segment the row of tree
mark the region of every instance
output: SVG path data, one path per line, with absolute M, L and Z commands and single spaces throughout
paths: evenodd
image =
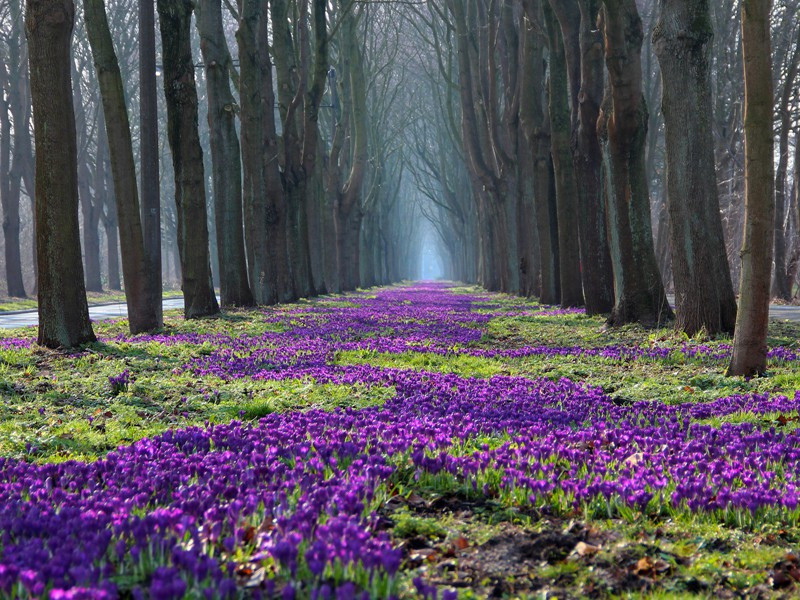
M 675 289 L 676 328 L 689 333 L 737 333 L 732 373 L 751 374 L 764 371 L 771 276 L 777 296 L 789 299 L 797 268 L 787 260 L 787 240 L 796 241 L 798 177 L 794 172 L 793 214 L 787 219 L 789 135 L 799 136 L 796 82 L 800 45 L 796 4 L 755 1 L 714 9 L 708 0 L 523 0 L 499 2 L 488 0 L 432 0 L 417 11 L 418 39 L 429 48 L 421 60 L 426 64 L 429 93 L 443 106 L 422 116 L 427 125 L 415 129 L 415 170 L 435 209 L 428 216 L 438 229 L 456 278 L 476 278 L 489 289 L 536 296 L 567 307 L 584 305 L 590 314 L 610 314 L 609 323 L 661 324 L 674 317 L 665 290 Z M 729 261 L 719 189 L 731 186 L 731 168 L 744 180 L 745 217 L 736 223 L 742 258 Z M 742 108 L 740 135 L 718 126 L 715 114 L 733 94 L 732 104 Z M 715 25 L 739 45 L 738 75 L 721 63 L 731 44 L 725 39 L 714 48 Z M 651 187 L 663 186 L 664 212 L 654 219 Z M 777 112 L 780 137 L 778 172 L 773 167 L 773 121 Z M 731 268 L 734 261 L 741 281 L 738 317 Z M 728 154 L 743 154 L 730 165 L 717 149 L 724 143 Z M 773 99 L 773 61 L 782 94 Z M 642 13 L 649 13 L 651 35 L 646 37 Z M 657 60 L 659 85 L 648 84 Z M 785 52 L 771 53 L 773 36 Z M 437 162 L 449 154 L 456 168 Z M 660 240 L 655 244 L 652 222 L 657 222 Z M 742 28 L 736 33 L 728 32 L 731 22 Z M 472 193 L 463 190 L 465 175 Z M 663 138 L 662 157 L 655 156 Z
M 107 147 L 120 245 L 131 332 L 147 331 L 160 327 L 161 266 L 156 77 L 163 77 L 166 130 L 174 176 L 175 228 L 187 318 L 211 315 L 219 311 L 212 276 L 206 192 L 211 191 L 221 303 L 224 307 L 269 304 L 401 279 L 410 272 L 414 251 L 414 207 L 398 201 L 406 183 L 400 142 L 399 74 L 386 66 L 398 52 L 384 10 L 346 0 L 332 4 L 324 1 L 242 0 L 237 7 L 217 0 L 157 2 L 162 64 L 156 65 L 152 2 L 139 4 L 139 178 L 137 169 L 126 87 L 110 25 L 122 20 L 109 18 L 103 0 L 84 0 L 83 15 L 102 106 L 94 170 L 105 164 L 99 155 Z M 54 147 L 77 147 L 74 115 L 84 113 L 82 94 L 71 94 L 72 60 L 70 45 L 75 19 L 73 3 L 29 1 L 26 7 L 37 180 L 26 189 L 36 191 L 38 291 L 40 302 L 40 344 L 68 347 L 92 339 L 83 282 L 77 204 L 88 161 L 65 153 L 57 169 L 50 158 Z M 206 94 L 198 92 L 192 37 L 199 38 Z M 202 106 L 207 109 L 210 170 L 205 162 L 198 117 Z M 15 143 L 30 132 L 15 123 L 2 133 L 13 133 Z M 233 36 L 239 58 L 234 63 L 228 46 Z M 411 222 L 413 227 L 389 227 L 389 222 Z M 96 225 L 83 214 L 84 232 Z M 94 184 L 95 199 L 108 190 Z M 7 249 L 20 243 L 6 236 Z
M 2 190 L 8 290 L 23 296 L 20 220 L 22 191 L 36 199 L 36 240 L 42 344 L 70 346 L 92 338 L 81 280 L 91 289 L 100 287 L 98 222 L 106 229 L 109 282 L 119 243 L 132 332 L 161 326 L 162 239 L 173 240 L 189 319 L 217 313 L 216 280 L 222 306 L 269 304 L 403 279 L 414 274 L 426 220 L 438 236 L 452 278 L 610 316 L 609 324 L 661 324 L 673 317 L 666 291 L 674 288 L 677 327 L 688 333 L 738 333 L 732 373 L 763 371 L 769 290 L 789 299 L 800 262 L 796 86 L 800 49 L 797 2 L 678 0 L 427 0 L 423 3 L 304 0 L 157 0 L 158 38 L 152 0 L 84 0 L 81 20 L 69 0 L 26 0 L 26 42 L 11 31 L 4 43 L 10 57 L 29 54 L 30 74 L 0 72 L 0 171 L 11 174 Z M 9 5 L 0 15 L 13 24 L 20 11 Z M 739 311 L 732 281 L 741 279 Z M 174 196 L 175 203 L 160 203 L 161 191 Z M 36 147 L 30 144 L 31 103 Z M 53 160 L 53 147 L 72 149 Z M 71 49 L 74 23 L 80 30 Z M 83 266 L 79 231 L 83 227 Z

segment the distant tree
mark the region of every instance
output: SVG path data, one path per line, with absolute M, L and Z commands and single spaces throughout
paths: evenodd
M 641 49 L 644 36 L 642 25 L 635 0 L 603 0 L 603 32 L 608 82 L 598 122 L 598 134 L 603 148 L 604 180 L 608 195 L 608 212 L 609 234 L 615 289 L 615 305 L 609 319 L 611 325 L 639 322 L 649 325 L 658 325 L 672 316 L 654 252 L 650 208 L 649 190 L 645 166 L 645 144 L 647 132 L 648 113 L 642 91 Z
M 7 52 L 0 64 L 0 147 L 0 200 L 2 204 L 5 270 L 8 296 L 26 297 L 22 268 L 21 243 L 20 233 L 21 187 L 23 172 L 32 158 L 29 127 L 30 113 L 30 100 L 29 79 L 26 73 L 21 9 L 20 4 L 12 1 L 9 5 L 10 26 L 6 40 Z
M 222 306 L 252 306 L 254 302 L 248 279 L 243 230 L 241 159 L 239 141 L 236 129 L 236 107 L 229 84 L 229 74 L 231 67 L 231 59 L 224 33 L 221 0 L 201 0 L 197 6 L 197 24 L 205 68 L 208 93 L 208 118 L 212 164 L 212 177 L 219 267 L 220 293 Z
M 122 78 L 109 27 L 103 0 L 84 0 L 84 12 L 87 31 L 97 73 L 110 154 L 111 171 L 113 176 L 117 216 L 121 243 L 122 265 L 131 334 L 151 331 L 160 327 L 157 305 L 148 295 L 148 261 L 145 253 L 132 141 Z M 101 160 L 101 153 L 99 149 L 95 160 Z M 95 198 L 95 203 L 102 202 L 102 198 Z
M 778 105 L 779 126 L 778 137 L 779 141 L 778 152 L 779 157 L 776 175 L 775 190 L 775 200 L 776 206 L 774 228 L 774 257 L 775 267 L 773 281 L 773 295 L 785 301 L 791 300 L 792 290 L 792 282 L 789 277 L 787 267 L 787 241 L 784 229 L 784 223 L 787 211 L 787 205 L 791 202 L 790 192 L 787 188 L 787 175 L 789 167 L 789 139 L 793 123 L 791 102 L 796 89 L 795 85 L 800 69 L 800 26 L 798 26 L 794 49 L 789 53 L 787 58 L 788 62 Z
M 672 259 L 676 299 L 676 328 L 692 335 L 702 330 L 712 334 L 723 332 L 733 333 L 736 317 L 736 306 L 719 209 L 712 129 L 713 117 L 709 45 L 713 37 L 709 0 L 659 0 L 660 13 L 653 39 L 662 74 L 662 109 L 666 125 L 667 203 L 670 224 Z
M 730 376 L 753 376 L 763 373 L 766 369 L 771 277 L 773 252 L 773 232 L 775 211 L 773 113 L 773 92 L 770 20 L 771 0 L 742 0 L 742 44 L 745 85 L 744 130 L 745 134 L 745 223 L 738 311 L 732 361 L 728 370 Z
M 175 202 L 177 210 L 177 235 L 180 257 L 186 318 L 194 318 L 216 314 L 219 310 L 212 281 L 203 161 L 198 129 L 198 102 L 191 46 L 190 25 L 193 6 L 191 0 L 158 0 L 157 6 L 161 33 L 164 87 L 167 109 L 167 128 L 175 179 Z
M 88 312 L 80 245 L 78 210 L 77 147 L 71 85 L 70 50 L 75 11 L 72 0 L 26 0 L 26 32 L 28 41 L 31 90 L 33 109 L 35 150 L 37 259 L 39 272 L 39 344 L 51 347 L 72 347 L 95 340 Z
M 360 12 L 343 6 L 345 12 L 342 17 L 342 33 L 340 46 L 342 73 L 346 80 L 343 84 L 344 109 L 351 111 L 345 122 L 351 124 L 349 146 L 352 152 L 342 161 L 350 166 L 345 182 L 336 181 L 336 196 L 333 208 L 336 239 L 335 255 L 337 259 L 338 283 L 336 289 L 346 291 L 356 290 L 360 283 L 360 236 L 363 214 L 361 205 L 362 189 L 367 170 L 368 146 L 367 84 L 364 69 L 364 58 L 359 42 L 361 36 L 358 27 Z M 334 137 L 334 149 L 331 158 L 336 164 L 330 165 L 338 171 L 344 137 L 339 123 L 339 135 Z

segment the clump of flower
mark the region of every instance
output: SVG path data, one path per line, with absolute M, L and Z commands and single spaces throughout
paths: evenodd
M 110 376 L 108 379 L 111 389 L 112 396 L 116 396 L 126 391 L 132 380 L 131 374 L 127 368 L 119 374 L 115 376 Z

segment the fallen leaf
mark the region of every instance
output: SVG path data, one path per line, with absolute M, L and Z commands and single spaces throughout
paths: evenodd
M 593 556 L 599 552 L 599 547 L 592 545 L 586 543 L 581 541 L 576 544 L 575 548 L 575 552 L 580 556 Z

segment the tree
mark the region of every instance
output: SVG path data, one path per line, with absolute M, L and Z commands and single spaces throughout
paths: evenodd
M 647 325 L 659 325 L 672 316 L 654 253 L 648 185 L 645 166 L 645 148 L 648 114 L 642 91 L 641 49 L 643 40 L 643 28 L 635 0 L 603 0 L 603 31 L 608 82 L 598 122 L 598 134 L 603 151 L 604 181 L 608 196 L 608 216 L 610 245 L 615 289 L 615 305 L 609 318 L 609 325 L 620 325 L 631 322 L 640 322 Z
M 779 161 L 776 174 L 775 191 L 774 256 L 775 267 L 773 282 L 773 295 L 785 301 L 791 300 L 792 284 L 787 271 L 787 260 L 786 237 L 784 231 L 784 222 L 787 210 L 787 201 L 790 197 L 790 192 L 787 188 L 787 177 L 789 158 L 789 138 L 792 125 L 792 113 L 790 105 L 800 65 L 800 27 L 798 27 L 796 43 L 794 50 L 789 56 L 778 108 L 780 120 L 778 157 Z
M 770 22 L 771 0 L 742 0 L 742 47 L 744 66 L 745 92 L 744 120 L 745 142 L 745 217 L 738 313 L 732 360 L 728 370 L 730 376 L 751 376 L 762 374 L 766 369 L 770 292 L 773 251 L 773 228 L 775 209 L 773 115 L 773 88 L 771 59 Z
M 315 295 L 311 265 L 308 228 L 308 205 L 314 177 L 320 175 L 315 169 L 318 153 L 319 131 L 318 124 L 319 112 L 329 67 L 329 43 L 326 1 L 322 0 L 301 0 L 295 12 L 286 0 L 270 0 L 274 54 L 282 137 L 279 151 L 285 207 L 289 260 L 291 267 L 293 298 Z M 314 37 L 308 26 L 310 20 Z M 290 20 L 290 13 L 298 16 Z M 264 56 L 261 63 L 269 63 Z
M 95 340 L 89 317 L 81 258 L 78 212 L 77 147 L 71 85 L 70 50 L 75 10 L 72 0 L 26 0 L 26 33 L 28 41 L 31 93 L 34 119 L 37 257 L 39 277 L 39 320 L 38 343 L 50 347 L 72 347 Z
M 719 209 L 712 128 L 713 114 L 709 60 L 709 45 L 713 36 L 709 0 L 659 0 L 660 13 L 653 39 L 662 74 L 662 107 L 666 128 L 667 196 L 676 302 L 676 328 L 692 335 L 703 330 L 710 334 L 733 333 L 736 317 L 736 306 Z
M 157 6 L 161 31 L 165 94 L 167 109 L 167 128 L 174 172 L 177 219 L 177 234 L 182 274 L 182 288 L 184 295 L 184 312 L 187 319 L 217 314 L 219 310 L 212 281 L 202 153 L 198 130 L 198 102 L 191 48 L 190 27 L 192 8 L 191 0 L 158 0 Z
M 344 108 L 350 112 L 345 122 L 351 125 L 350 145 L 352 156 L 346 157 L 346 163 L 351 165 L 346 181 L 340 186 L 337 178 L 333 210 L 336 236 L 336 247 L 335 251 L 339 282 L 335 289 L 347 291 L 355 290 L 360 284 L 360 236 L 363 214 L 361 203 L 361 194 L 366 172 L 368 154 L 367 139 L 367 89 L 362 51 L 359 47 L 358 16 L 353 10 L 344 7 L 345 12 L 342 17 L 341 60 L 342 70 L 346 80 L 343 84 L 347 91 L 342 97 L 347 100 Z M 334 152 L 331 157 L 332 168 L 339 170 L 343 123 L 337 123 L 339 144 L 334 143 Z
M 607 202 L 602 185 L 601 151 L 597 135 L 597 122 L 603 95 L 604 70 L 602 32 L 596 27 L 600 0 L 548 0 L 558 20 L 562 34 L 569 86 L 572 128 L 571 137 L 575 178 L 577 182 L 581 271 L 586 310 L 589 315 L 610 313 L 614 304 L 613 275 L 609 250 L 605 215 Z
M 154 0 L 139 0 L 138 4 L 139 95 L 140 108 L 139 121 L 140 147 L 140 185 L 142 221 L 142 233 L 146 260 L 147 291 L 148 302 L 153 304 L 159 326 L 163 325 L 162 288 L 161 212 L 157 98 Z
M 580 237 L 578 233 L 578 191 L 574 168 L 571 141 L 573 130 L 572 124 L 573 114 L 570 109 L 574 96 L 570 88 L 574 85 L 575 77 L 568 78 L 568 67 L 574 68 L 574 64 L 568 64 L 564 44 L 572 40 L 565 40 L 555 16 L 548 3 L 544 3 L 545 22 L 549 40 L 549 76 L 548 80 L 549 98 L 549 113 L 551 132 L 551 152 L 555 175 L 559 249 L 560 303 L 564 308 L 582 306 L 584 302 L 581 275 Z
M 197 25 L 201 40 L 201 49 L 205 66 L 208 92 L 208 119 L 212 160 L 212 174 L 222 306 L 252 306 L 254 301 L 249 284 L 243 234 L 241 157 L 236 126 L 236 109 L 229 83 L 231 60 L 223 28 L 221 0 L 203 0 L 198 4 Z
M 157 303 L 153 302 L 148 292 L 148 261 L 145 253 L 132 142 L 122 78 L 109 27 L 103 0 L 83 0 L 87 32 L 93 55 L 102 102 L 115 193 L 116 209 L 121 244 L 122 264 L 130 332 L 137 333 L 155 330 L 160 326 Z M 101 153 L 98 149 L 96 160 L 100 160 Z M 96 198 L 95 204 L 103 200 Z

